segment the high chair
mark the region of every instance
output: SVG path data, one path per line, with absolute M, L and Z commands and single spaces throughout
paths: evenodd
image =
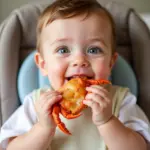
M 33 58 L 34 53 L 36 49 L 36 26 L 38 17 L 43 10 L 48 4 L 48 2 L 44 2 L 40 3 L 37 2 L 36 4 L 28 4 L 17 9 L 12 12 L 8 18 L 1 24 L 0 29 L 0 96 L 0 125 L 2 125 L 8 118 L 19 106 L 22 103 L 24 96 L 36 88 L 47 86 L 49 86 L 49 83 L 46 77 L 42 77 L 35 64 Z M 150 120 L 150 33 L 145 23 L 141 20 L 139 16 L 134 9 L 130 8 L 123 4 L 117 2 L 113 2 L 108 0 L 104 1 L 98 0 L 112 15 L 114 19 L 116 24 L 117 44 L 117 50 L 119 54 L 119 57 L 116 64 L 113 69 L 112 74 L 110 78 L 113 84 L 125 86 L 129 87 L 133 93 L 137 96 L 139 106 L 142 108 Z

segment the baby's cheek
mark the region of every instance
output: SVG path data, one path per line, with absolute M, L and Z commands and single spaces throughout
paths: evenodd
M 54 67 L 53 67 L 50 69 L 48 74 L 50 83 L 52 87 L 56 90 L 57 90 L 63 85 L 64 81 L 64 71 L 62 70 L 63 68 L 64 67 L 56 66 Z
M 96 74 L 96 78 L 97 78 L 100 79 L 98 78 L 104 79 L 108 79 L 110 75 L 110 73 L 111 71 L 109 66 L 104 65 L 102 66 L 96 66 L 96 71 L 97 69 Z
M 53 89 L 55 90 L 59 89 L 61 85 L 60 86 L 60 81 L 57 77 L 56 75 L 53 75 L 48 77 L 49 79 L 50 84 Z

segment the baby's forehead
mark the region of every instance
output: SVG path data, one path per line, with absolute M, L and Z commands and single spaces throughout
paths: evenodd
M 83 14 L 73 17 L 67 18 L 68 19 L 60 18 L 56 19 L 52 22 L 50 22 L 44 27 L 43 28 L 43 29 L 49 27 L 55 29 L 59 29 L 63 30 L 64 28 L 68 28 L 69 31 L 69 28 L 68 27 L 72 26 L 71 30 L 72 29 L 73 31 L 73 26 L 74 28 L 77 24 L 77 26 L 81 24 L 85 25 L 85 28 L 82 29 L 86 29 L 86 26 L 97 29 L 103 28 L 107 28 L 108 30 L 112 28 L 111 25 L 111 20 L 110 22 L 109 18 L 105 12 L 102 11 L 95 13 L 90 13 L 89 15 Z M 90 32 L 89 30 L 88 32 Z

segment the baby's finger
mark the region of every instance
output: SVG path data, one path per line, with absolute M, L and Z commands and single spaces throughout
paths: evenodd
M 100 113 L 98 112 L 102 110 L 99 104 L 91 100 L 84 100 L 83 103 L 89 107 L 91 107 L 93 113 L 94 112 L 95 114 Z
M 102 96 L 95 93 L 88 93 L 85 98 L 86 99 L 88 100 L 89 99 L 93 100 L 98 103 L 101 101 L 104 102 L 105 101 L 103 97 Z
M 93 86 L 88 87 L 85 89 L 89 92 L 92 92 L 98 94 L 101 92 L 99 91 L 103 92 L 102 95 L 105 96 L 109 94 L 109 93 L 106 89 L 102 87 L 97 85 L 93 85 Z
M 95 87 L 103 90 L 103 88 L 106 92 L 107 91 L 109 90 L 104 87 L 105 86 L 98 85 L 92 85 L 87 87 Z
M 85 98 L 85 99 L 94 101 L 95 102 L 99 104 L 101 108 L 103 108 L 107 107 L 108 103 L 107 105 L 107 101 L 104 100 L 104 98 L 97 94 L 93 93 L 91 93 L 87 94 L 87 96 Z
M 47 101 L 44 105 L 45 110 L 47 110 L 51 109 L 52 106 L 56 103 L 62 99 L 62 95 L 58 95 L 54 96 L 47 100 Z
M 58 94 L 60 94 L 60 92 L 56 91 L 47 91 L 45 92 L 40 94 L 41 98 L 45 97 L 49 95 Z
M 87 91 L 94 93 L 95 95 L 99 95 L 102 99 L 108 102 L 110 101 L 109 98 L 109 92 L 103 88 L 104 89 L 99 89 L 95 87 L 87 87 Z M 90 93 L 88 94 L 86 95 L 88 96 L 90 94 L 92 94 Z
M 47 100 L 48 101 L 50 98 L 51 100 L 51 97 L 55 96 L 60 95 L 59 92 L 53 92 L 49 93 L 47 92 L 43 94 L 42 94 L 40 98 L 40 104 L 41 106 L 45 104 Z
M 59 93 L 57 92 L 53 93 L 48 93 L 50 94 L 46 95 L 46 99 L 52 99 L 50 98 L 55 97 L 62 94 Z
M 88 106 L 92 108 L 94 104 L 95 105 L 97 103 L 91 100 L 87 99 L 82 101 L 84 102 L 83 103 Z

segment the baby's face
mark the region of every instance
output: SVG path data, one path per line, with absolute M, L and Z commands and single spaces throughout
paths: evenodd
M 44 72 L 43 74 L 48 76 L 52 86 L 55 90 L 59 89 L 66 81 L 72 77 L 81 75 L 86 76 L 93 79 L 108 79 L 113 63 L 115 59 L 115 56 L 112 56 L 111 35 L 112 33 L 108 18 L 102 12 L 102 16 L 94 14 L 83 20 L 84 16 L 78 16 L 73 18 L 65 19 L 59 19 L 54 21 L 44 28 L 41 35 L 41 44 L 43 55 L 43 62 L 41 62 L 41 71 Z

